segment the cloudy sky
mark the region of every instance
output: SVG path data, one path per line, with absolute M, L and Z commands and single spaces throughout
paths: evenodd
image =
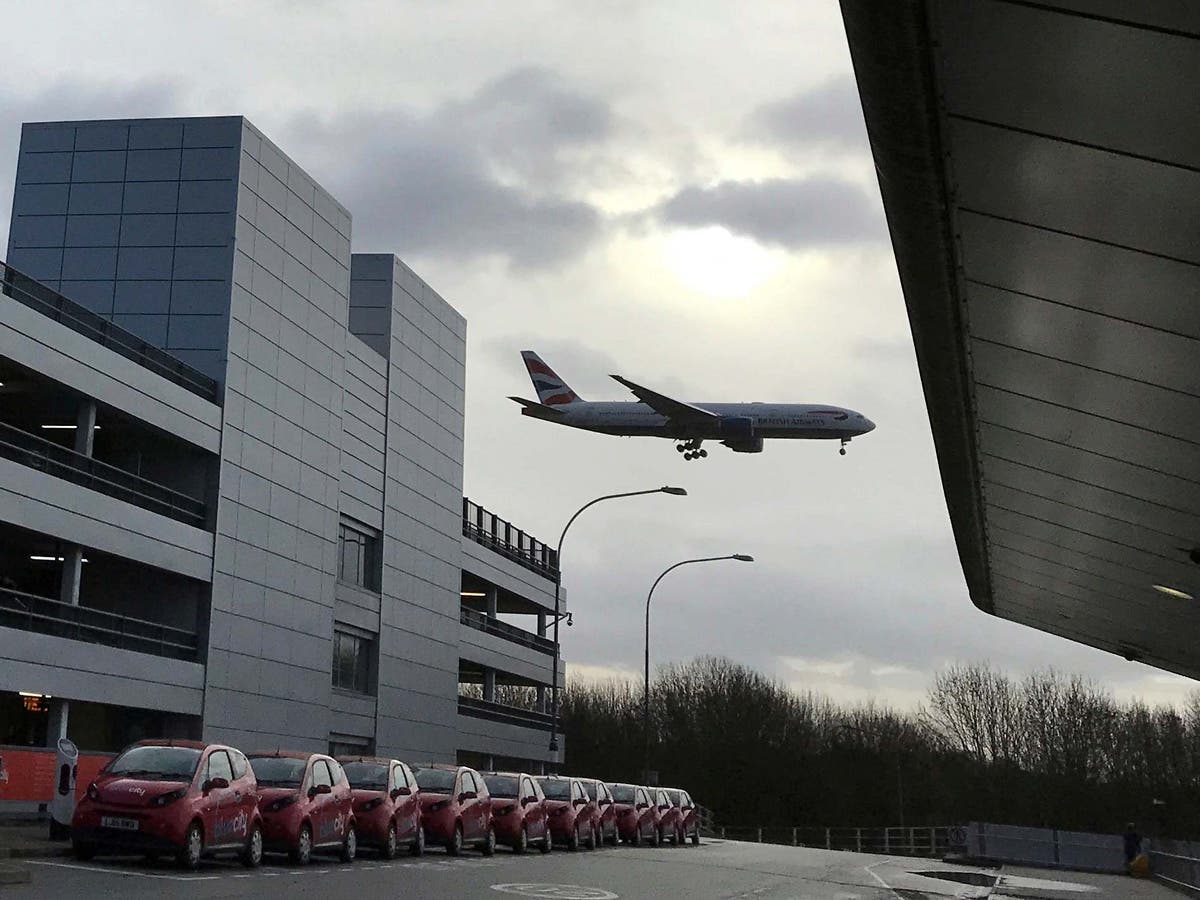
M 395 251 L 469 318 L 466 492 L 549 543 L 575 508 L 599 494 L 679 483 L 690 497 L 653 496 L 604 504 L 581 517 L 564 546 L 565 583 L 576 618 L 563 643 L 573 677 L 640 672 L 644 594 L 660 570 L 682 558 L 747 552 L 759 562 L 691 566 L 672 574 L 656 591 L 652 657 L 657 663 L 716 652 L 746 662 L 793 685 L 844 699 L 916 704 L 937 667 L 958 660 L 986 660 L 1015 674 L 1049 664 L 1094 676 L 1123 697 L 1178 700 L 1196 683 L 981 614 L 969 602 L 949 527 L 905 314 L 835 0 L 757 3 L 548 0 L 486 4 L 463 0 L 30 4 L 0 0 L 8 37 L 0 79 L 0 173 L 13 173 L 20 121 L 87 117 L 246 114 L 352 211 L 355 251 Z M 861 410 L 879 425 L 840 458 L 831 442 L 773 443 L 757 457 L 715 449 L 704 462 L 684 463 L 667 441 L 608 438 L 521 418 L 506 396 L 531 392 L 517 351 L 534 347 L 586 399 L 625 399 L 614 372 L 688 400 L 765 400 L 832 403 Z M 0 180 L 0 211 L 11 204 L 10 174 Z

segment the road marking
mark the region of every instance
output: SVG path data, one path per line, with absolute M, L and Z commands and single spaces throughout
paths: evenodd
M 104 873 L 129 877 L 190 882 L 190 881 L 217 880 L 223 876 L 217 875 L 174 875 L 140 872 L 132 870 L 98 866 L 93 866 L 38 860 L 27 860 L 27 862 L 38 865 L 100 873 Z
M 896 900 L 902 900 L 899 894 L 880 876 L 874 872 L 874 866 L 882 865 L 893 861 L 890 857 L 862 868 L 880 885 L 890 892 Z
M 492 890 L 508 894 L 552 900 L 618 900 L 619 895 L 603 889 L 576 885 L 525 883 L 511 883 L 509 884 L 494 884 L 490 886 Z

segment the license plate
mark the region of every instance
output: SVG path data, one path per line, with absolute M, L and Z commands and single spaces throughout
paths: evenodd
M 138 831 L 140 826 L 138 820 L 133 818 L 116 817 L 102 816 L 101 821 L 102 827 L 131 831 Z

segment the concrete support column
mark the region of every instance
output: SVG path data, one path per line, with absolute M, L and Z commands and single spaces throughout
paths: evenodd
M 82 570 L 83 548 L 76 544 L 64 545 L 59 599 L 63 602 L 78 606 Z
M 536 707 L 539 712 L 545 713 L 547 712 L 546 703 L 546 688 L 542 685 L 538 685 L 536 688 Z
M 486 614 L 489 619 L 496 619 L 498 614 L 498 588 L 494 586 L 489 586 L 486 590 Z
M 496 674 L 495 670 L 487 668 L 484 670 L 483 693 L 483 700 L 490 702 L 495 702 Z
M 80 404 L 77 415 L 74 448 L 76 452 L 91 457 L 93 452 L 94 440 L 94 433 L 96 421 L 96 402 L 90 398 L 84 398 Z
M 58 741 L 67 736 L 67 731 L 69 712 L 69 701 L 54 696 L 49 702 L 46 741 L 46 747 L 55 747 Z
M 539 612 L 537 615 L 537 635 L 544 638 L 547 636 L 547 623 L 548 617 L 545 612 Z

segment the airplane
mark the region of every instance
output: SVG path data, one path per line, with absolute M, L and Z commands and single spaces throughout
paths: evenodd
M 717 441 L 737 453 L 762 453 L 765 439 L 835 439 L 841 442 L 839 453 L 844 456 L 850 439 L 871 432 L 876 425 L 859 412 L 831 405 L 759 403 L 690 403 L 679 401 L 616 375 L 609 376 L 632 391 L 638 402 L 626 401 L 611 402 L 585 401 L 562 380 L 535 352 L 527 350 L 521 353 L 538 397 L 538 402 L 514 396 L 508 398 L 521 405 L 523 415 L 562 425 L 610 435 L 659 437 L 676 440 L 676 449 L 688 461 L 709 456 L 702 445 L 705 440 Z

